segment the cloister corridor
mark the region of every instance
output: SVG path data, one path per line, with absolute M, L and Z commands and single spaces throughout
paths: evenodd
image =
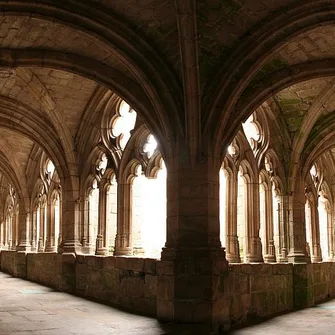
M 65 293 L 59 292 L 49 288 L 29 281 L 25 281 L 0 272 L 0 292 L 1 296 L 0 305 L 0 335 L 7 335 L 93 335 L 129 335 L 133 334 L 140 335 L 209 335 L 213 332 L 208 329 L 204 329 L 199 325 L 190 325 L 162 324 L 153 318 L 136 315 Z M 332 334 L 335 326 L 335 299 L 314 307 L 281 315 L 261 323 L 230 332 L 230 334 L 241 335 L 279 335 L 283 334 L 292 335 L 306 334 L 321 335 Z

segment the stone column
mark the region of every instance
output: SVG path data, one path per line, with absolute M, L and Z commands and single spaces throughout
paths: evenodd
M 80 211 L 79 188 L 78 184 L 78 189 L 72 189 L 70 182 L 61 182 L 62 188 L 61 217 L 61 237 L 62 241 L 60 246 L 59 251 L 66 254 L 75 254 L 80 251 L 81 247 L 79 240 L 79 233 Z
M 55 192 L 51 197 L 50 201 L 48 202 L 47 219 L 47 229 L 46 244 L 45 251 L 48 252 L 56 252 L 55 239 L 55 206 L 57 199 L 58 196 Z
M 219 304 L 218 289 L 220 275 L 227 271 L 227 263 L 224 250 L 221 246 L 219 232 L 219 174 L 220 162 L 211 157 L 199 162 L 189 163 L 182 154 L 166 162 L 167 170 L 167 237 L 166 244 L 162 251 L 161 260 L 157 265 L 158 276 L 157 299 L 157 315 L 159 320 L 189 323 L 217 323 L 217 317 L 226 317 L 221 305 Z
M 20 204 L 19 215 L 19 239 L 17 249 L 17 251 L 22 252 L 26 252 L 31 251 L 31 246 L 29 233 L 31 230 L 32 221 L 31 218 L 31 213 L 25 211 L 24 205 Z
M 311 231 L 312 235 L 311 258 L 312 263 L 313 262 L 321 262 L 322 260 L 322 254 L 320 244 L 320 238 L 319 219 L 319 215 L 317 206 L 318 206 L 317 202 L 314 198 L 311 203 L 312 209 L 311 207 L 312 219 L 312 227 Z
M 106 255 L 108 254 L 107 243 L 107 228 L 106 226 L 107 222 L 106 211 L 107 207 L 106 200 L 107 202 L 106 189 L 101 181 L 99 188 L 99 203 L 98 224 L 98 233 L 96 241 L 96 255 Z
M 284 263 L 288 262 L 287 254 L 288 255 L 288 219 L 288 203 L 289 197 L 287 196 L 277 194 L 277 209 L 275 209 L 276 213 L 278 217 L 278 225 L 279 241 L 277 253 L 277 262 Z
M 6 219 L 8 232 L 7 237 L 8 240 L 7 241 L 8 246 L 7 249 L 10 250 L 11 250 L 12 246 L 12 239 L 13 235 L 12 228 L 12 207 L 10 211 L 7 215 L 7 217 Z
M 37 213 L 39 205 L 37 203 L 36 206 L 32 214 L 31 230 L 31 250 L 34 252 L 38 251 L 37 250 L 37 243 L 38 245 L 37 236 Z
M 227 177 L 227 195 L 226 199 L 227 199 L 225 208 L 226 212 L 226 230 L 227 234 L 226 239 L 226 256 L 228 261 L 232 263 L 237 263 L 241 262 L 239 251 L 239 243 L 237 233 L 237 174 L 235 170 Z
M 276 260 L 275 254 L 274 237 L 273 216 L 273 211 L 272 192 L 271 185 L 266 185 L 269 187 L 266 187 L 265 192 L 265 216 L 266 228 L 266 253 L 264 256 L 264 261 L 269 262 L 275 262 Z
M 259 213 L 259 184 L 251 181 L 246 184 L 247 190 L 247 199 L 245 199 L 246 203 L 246 240 L 246 251 L 245 260 L 247 263 L 256 262 L 263 262 L 262 253 L 261 241 L 259 235 L 260 226 Z
M 81 232 L 81 236 L 82 252 L 84 253 L 88 253 L 89 251 L 89 231 L 88 233 L 89 225 L 89 195 L 87 194 L 86 193 L 84 197 L 82 197 L 82 202 L 81 207 L 82 213 L 81 217 L 82 219 Z
M 288 261 L 294 263 L 305 263 L 309 261 L 309 258 L 306 253 L 306 235 L 305 212 L 305 188 L 301 176 L 297 176 L 295 183 L 295 187 L 294 192 L 288 196 L 289 205 L 288 209 L 289 217 L 289 248 Z
M 332 212 L 330 207 L 329 204 L 326 206 L 327 218 L 327 223 L 328 241 L 328 246 L 329 254 L 327 255 L 329 260 L 332 261 L 334 261 L 335 256 L 334 249 L 334 230 Z
M 132 255 L 132 240 L 131 217 L 131 212 L 132 190 L 132 185 L 128 183 L 119 183 L 117 190 L 117 232 L 116 236 L 115 245 L 114 255 L 117 256 L 128 255 Z
M 8 246 L 8 217 L 6 216 L 4 220 L 4 228 L 3 245 L 4 249 L 6 250 Z
M 44 234 L 45 228 L 45 219 L 46 207 L 46 203 L 45 200 L 42 204 L 41 202 L 40 211 L 40 218 L 39 233 L 38 248 L 38 252 L 44 252 L 44 246 L 45 248 L 44 242 L 44 238 L 45 238 Z

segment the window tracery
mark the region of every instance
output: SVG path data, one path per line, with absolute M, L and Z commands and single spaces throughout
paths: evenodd
M 255 151 L 258 147 L 261 142 L 262 138 L 262 131 L 260 125 L 256 122 L 255 121 L 255 117 L 253 113 L 242 125 L 243 130 L 252 150 Z
M 117 114 L 112 120 L 112 130 L 111 134 L 115 139 L 116 137 L 119 148 L 124 149 L 131 136 L 131 132 L 134 128 L 136 122 L 137 114 L 125 101 L 121 101 L 117 110 Z
M 155 138 L 152 134 L 149 134 L 143 147 L 143 151 L 144 153 L 147 157 L 149 159 L 152 157 L 155 152 L 157 148 L 157 142 Z

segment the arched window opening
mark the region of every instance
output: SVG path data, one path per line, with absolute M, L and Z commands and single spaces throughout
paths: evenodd
M 88 210 L 88 225 L 89 243 L 90 253 L 94 253 L 95 251 L 95 247 L 96 239 L 98 232 L 98 223 L 99 201 L 99 191 L 97 181 L 95 178 L 92 183 L 91 188 L 89 193 Z
M 46 176 L 46 180 L 48 181 L 49 185 L 51 181 L 54 173 L 55 171 L 55 166 L 51 160 L 49 158 L 46 163 L 46 168 L 45 172 Z
M 106 226 L 107 224 L 108 246 L 108 250 L 109 254 L 114 252 L 115 244 L 115 239 L 117 231 L 117 184 L 116 179 L 114 174 L 110 179 L 109 185 L 107 187 L 107 209 L 106 207 L 107 214 L 107 218 L 106 219 L 107 221 Z
M 144 144 L 143 151 L 147 156 L 148 159 L 150 159 L 154 153 L 157 148 L 157 142 L 155 138 L 152 134 L 150 134 L 147 139 L 147 142 Z
M 329 233 L 331 233 L 331 218 L 329 208 L 329 203 L 328 199 L 324 196 L 322 192 L 321 193 L 318 199 L 318 212 L 319 216 L 320 238 L 320 245 L 322 254 L 322 258 L 325 260 L 329 260 L 330 258 L 330 242 L 329 244 L 330 237 Z
M 160 168 L 157 172 L 155 177 L 147 178 L 142 172 L 142 168 L 139 164 L 136 170 L 136 176 L 133 181 L 133 197 L 132 201 L 133 205 L 132 218 L 132 225 L 133 229 L 132 233 L 133 239 L 133 246 L 134 254 L 147 257 L 156 258 L 160 258 L 161 251 L 166 239 L 166 168 L 164 163 L 162 160 Z
M 221 168 L 219 173 L 220 191 L 220 204 L 219 208 L 220 212 L 220 237 L 221 243 L 223 247 L 226 247 L 227 225 L 227 206 L 230 206 L 227 202 L 228 198 L 227 191 L 228 191 L 227 186 L 227 171 L 222 168 Z
M 312 251 L 311 249 L 313 244 L 312 237 L 312 212 L 311 203 L 309 199 L 307 199 L 305 206 L 305 213 L 306 233 L 306 251 L 308 256 L 310 256 L 312 255 Z
M 119 145 L 122 151 L 125 147 L 131 136 L 131 132 L 135 126 L 137 113 L 124 101 L 122 101 L 119 106 L 118 113 L 117 117 L 115 117 L 112 123 L 112 136 L 119 139 L 118 140 Z
M 238 175 L 238 184 L 237 207 L 237 233 L 239 244 L 239 251 L 241 260 L 245 261 L 246 253 L 246 215 L 247 207 L 246 209 L 247 191 L 247 187 L 245 179 L 243 176 L 243 172 L 240 168 Z
M 242 122 L 242 127 L 246 137 L 253 151 L 254 150 L 255 150 L 257 146 L 257 143 L 261 141 L 261 130 L 260 130 L 258 125 L 254 122 L 254 117 L 252 114 L 243 124 Z

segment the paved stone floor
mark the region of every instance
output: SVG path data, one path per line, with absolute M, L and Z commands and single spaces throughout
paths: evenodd
M 208 335 L 197 327 L 191 330 L 186 326 L 163 325 L 152 318 L 130 314 L 116 309 L 64 293 L 54 291 L 49 288 L 27 281 L 12 277 L 0 272 L 0 335 L 45 335 L 86 334 L 103 335 L 111 334 L 162 335 Z M 276 317 L 257 325 L 250 326 L 230 333 L 240 335 L 256 334 L 260 335 L 265 334 L 269 335 L 282 334 L 286 335 L 293 334 L 335 334 L 335 299 L 312 308 L 290 313 Z

